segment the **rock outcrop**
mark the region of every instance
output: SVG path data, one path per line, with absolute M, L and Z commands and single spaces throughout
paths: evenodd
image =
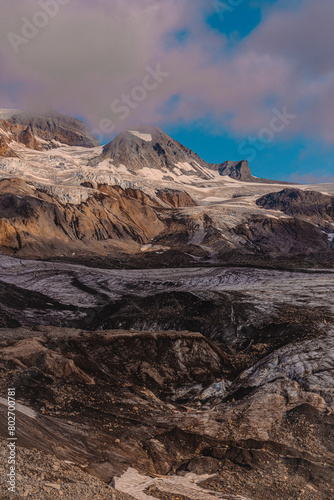
M 257 205 L 265 209 L 278 210 L 294 217 L 305 218 L 317 224 L 321 227 L 330 229 L 333 227 L 334 219 L 334 197 L 315 191 L 293 189 L 285 189 L 277 193 L 271 193 L 262 197 L 257 200 Z
M 324 232 L 310 223 L 296 218 L 286 219 L 280 219 L 259 217 L 255 217 L 250 219 L 247 223 L 238 225 L 235 230 L 236 234 L 241 235 L 245 237 L 246 245 L 249 249 L 266 254 L 279 257 L 298 255 L 314 255 L 328 251 L 329 244 L 328 237 Z
M 227 161 L 218 166 L 218 170 L 221 175 L 227 175 L 234 179 L 242 181 L 250 182 L 254 179 L 252 175 L 247 160 L 241 161 Z
M 41 149 L 34 135 L 33 130 L 31 125 L 28 126 L 28 127 L 21 132 L 20 133 L 17 138 L 18 142 L 24 144 L 27 148 L 36 150 L 40 150 Z

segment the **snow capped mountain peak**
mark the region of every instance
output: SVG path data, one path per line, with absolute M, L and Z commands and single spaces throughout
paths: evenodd
M 191 180 L 208 180 L 216 175 L 212 166 L 203 160 L 195 153 L 170 137 L 157 127 L 143 126 L 136 126 L 119 134 L 115 139 L 104 147 L 101 155 L 93 160 L 90 165 L 96 166 L 103 161 L 110 160 L 113 165 L 120 167 L 125 165 L 127 169 L 137 175 L 139 175 L 157 180 L 186 181 L 191 182 Z

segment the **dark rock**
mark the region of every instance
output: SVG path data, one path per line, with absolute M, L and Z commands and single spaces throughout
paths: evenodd
M 304 191 L 297 189 L 285 189 L 277 193 L 271 193 L 260 198 L 256 201 L 257 205 L 265 209 L 278 210 L 294 217 L 301 217 L 306 218 L 324 228 L 332 229 L 330 223 L 333 224 L 334 220 L 334 197 L 315 191 Z

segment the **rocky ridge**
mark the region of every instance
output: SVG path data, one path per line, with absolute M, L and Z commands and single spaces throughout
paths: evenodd
M 334 228 L 334 196 L 327 195 L 316 191 L 305 191 L 289 188 L 291 189 L 285 189 L 277 193 L 271 193 L 262 197 L 257 200 L 257 205 L 267 209 L 279 210 L 290 216 L 306 219 L 313 222 L 322 228 L 330 230 Z

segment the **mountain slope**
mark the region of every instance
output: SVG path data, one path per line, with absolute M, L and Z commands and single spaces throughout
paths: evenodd
M 142 245 L 148 242 L 163 230 L 164 226 L 152 208 L 141 201 L 108 186 L 100 186 L 99 193 L 90 197 L 88 201 L 79 205 L 63 205 L 55 198 L 17 179 L 0 181 L 0 250 L 25 255 L 53 256 L 51 255 L 71 254 L 74 250 L 89 253 L 106 253 L 106 245 L 121 241 L 129 246 L 129 252 L 132 244 Z

